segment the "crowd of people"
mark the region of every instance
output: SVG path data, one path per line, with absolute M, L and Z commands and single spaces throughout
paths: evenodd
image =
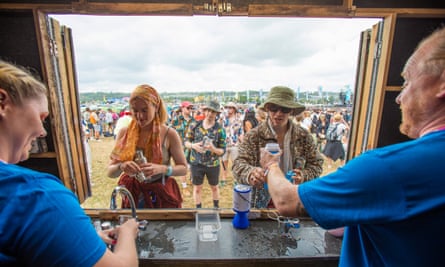
M 97 140 L 99 141 L 101 137 L 107 137 L 114 136 L 114 130 L 116 126 L 117 122 L 120 117 L 118 113 L 111 108 L 106 109 L 98 108 L 94 108 L 86 107 L 82 115 L 82 123 L 84 126 L 84 130 L 86 134 L 88 140 Z
M 443 266 L 441 251 L 445 245 L 443 225 L 445 221 L 445 170 L 442 166 L 445 144 L 445 27 L 436 31 L 420 43 L 403 68 L 404 86 L 396 100 L 400 107 L 402 118 L 399 131 L 413 140 L 368 151 L 350 161 L 339 170 L 319 178 L 322 172 L 323 152 L 330 160 L 345 159 L 340 143 L 347 137 L 349 118 L 343 114 L 318 114 L 321 124 L 314 124 L 313 114 L 305 112 L 305 107 L 296 102 L 293 90 L 283 86 L 272 87 L 267 98 L 258 108 L 267 114 L 263 121 L 258 117 L 256 126 L 248 130 L 242 120 L 234 120 L 239 111 L 236 104 L 227 105 L 227 118 L 219 102 L 211 101 L 199 108 L 199 113 L 180 135 L 180 122 L 176 128 L 169 126 L 168 115 L 162 99 L 154 88 L 145 84 L 135 87 L 130 98 L 131 120 L 118 131 L 107 175 L 119 178 L 118 183 L 127 187 L 137 201 L 137 206 L 147 208 L 180 207 L 182 200 L 177 182 L 171 176 L 184 176 L 190 164 L 196 208 L 201 208 L 200 189 L 205 176 L 211 185 L 214 208 L 218 207 L 218 185 L 223 155 L 228 152 L 228 144 L 237 147 L 232 169 L 237 182 L 250 185 L 255 189 L 251 202 L 253 207 L 275 207 L 281 215 L 294 217 L 307 213 L 317 224 L 326 229 L 345 228 L 339 266 Z M 128 220 L 119 227 L 104 231 L 96 230 L 73 194 L 53 175 L 31 170 L 16 164 L 28 158 L 33 141 L 48 134 L 43 125 L 49 114 L 46 86 L 24 69 L 0 60 L 0 215 L 3 219 L 0 225 L 0 266 L 138 266 L 138 259 L 135 243 L 137 235 L 137 223 L 135 219 Z M 276 154 L 264 149 L 268 143 L 276 143 L 280 146 Z M 114 252 L 107 248 L 106 244 L 115 244 Z M 189 149 L 190 159 L 186 159 L 184 149 Z M 129 207 L 124 198 L 123 205 Z
M 274 140 L 289 151 L 283 157 L 282 167 L 284 172 L 291 171 L 295 173 L 294 179 L 296 183 L 313 179 L 321 175 L 324 159 L 328 161 L 328 170 L 333 172 L 332 166 L 340 166 L 344 164 L 351 117 L 349 109 L 309 109 L 294 101 L 295 95 L 290 88 L 279 86 L 272 88 L 268 96 L 261 105 L 245 105 L 232 102 L 221 105 L 215 101 L 204 103 L 193 103 L 185 100 L 176 108 L 168 108 L 156 90 L 148 85 L 144 85 L 148 95 L 144 101 L 149 108 L 151 101 L 159 105 L 152 117 L 145 118 L 137 113 L 134 102 L 137 98 L 134 93 L 141 90 L 138 86 L 129 99 L 129 106 L 118 113 L 110 109 L 105 113 L 99 109 L 93 110 L 86 107 L 83 118 L 86 125 L 93 126 L 91 131 L 100 135 L 91 140 L 99 140 L 103 135 L 96 131 L 90 119 L 97 114 L 112 114 L 113 122 L 108 125 L 116 144 L 122 146 L 122 142 L 127 142 L 127 127 L 147 123 L 148 134 L 137 128 L 143 136 L 158 132 L 153 126 L 159 123 L 158 116 L 162 116 L 160 128 L 162 132 L 156 141 L 161 143 L 163 158 L 162 165 L 168 167 L 183 166 L 180 171 L 158 173 L 164 175 L 164 180 L 154 179 L 140 184 L 133 178 L 138 171 L 146 172 L 144 166 L 136 164 L 130 155 L 135 155 L 136 149 L 123 161 L 113 152 L 108 171 L 108 177 L 119 177 L 119 184 L 131 188 L 139 207 L 181 207 L 182 199 L 191 197 L 196 207 L 202 207 L 202 187 L 207 177 L 214 209 L 219 207 L 220 190 L 226 186 L 228 176 L 234 177 L 234 184 L 241 183 L 254 185 L 247 180 L 251 175 L 254 166 L 258 176 L 261 169 L 258 159 L 259 148 Z M 252 207 L 274 207 L 266 188 L 260 185 L 253 188 L 254 198 Z M 185 162 L 178 158 L 178 152 L 169 151 L 171 140 L 168 134 L 170 131 L 179 136 L 179 144 L 174 143 L 175 148 L 181 147 Z M 155 152 L 148 153 L 146 146 L 152 146 L 151 142 L 141 141 L 137 148 L 143 150 L 148 163 Z M 127 174 L 123 169 L 129 160 L 134 168 L 128 168 Z M 179 178 L 179 185 L 173 181 L 172 175 Z M 205 140 L 210 140 L 206 148 L 203 148 Z M 279 109 L 287 104 L 288 110 Z M 128 201 L 122 205 L 128 207 Z M 119 169 L 115 166 L 120 162 Z

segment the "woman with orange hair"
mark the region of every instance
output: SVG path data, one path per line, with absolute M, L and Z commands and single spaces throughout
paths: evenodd
M 168 115 L 164 103 L 157 91 L 149 85 L 139 85 L 133 91 L 129 100 L 132 117 L 130 124 L 120 130 L 116 138 L 115 146 L 111 154 L 111 160 L 108 167 L 108 176 L 112 178 L 119 176 L 118 184 L 123 185 L 131 192 L 135 200 L 137 208 L 182 208 L 182 198 L 178 184 L 172 175 L 178 176 L 185 175 L 187 170 L 185 157 L 183 152 L 181 139 L 174 128 L 166 126 Z M 139 150 L 145 158 L 144 162 L 139 162 L 136 157 Z M 123 199 L 122 208 L 129 208 L 129 200 Z M 171 158 L 175 164 L 171 166 Z

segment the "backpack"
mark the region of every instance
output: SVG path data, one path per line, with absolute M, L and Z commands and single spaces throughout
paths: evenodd
M 326 138 L 329 141 L 337 141 L 338 137 L 337 130 L 338 123 L 334 126 L 336 127 L 332 127 L 332 125 L 330 125 L 327 131 Z

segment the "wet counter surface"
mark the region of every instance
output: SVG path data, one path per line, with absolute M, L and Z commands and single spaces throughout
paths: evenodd
M 282 236 L 277 221 L 273 220 L 251 220 L 249 229 L 237 229 L 233 227 L 231 219 L 221 219 L 221 228 L 217 234 L 218 238 L 216 241 L 200 241 L 195 226 L 195 221 L 151 221 L 145 231 L 141 231 L 137 240 L 140 266 L 172 266 L 176 264 L 183 266 L 208 266 L 212 265 L 223 266 L 270 266 L 271 262 L 275 266 L 337 266 L 341 245 L 341 239 L 335 238 L 319 227 L 312 220 L 301 220 L 299 228 L 290 228 L 288 236 Z

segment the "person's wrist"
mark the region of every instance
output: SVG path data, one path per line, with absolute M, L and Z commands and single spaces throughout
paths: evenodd
M 279 168 L 278 162 L 271 162 L 267 164 L 265 169 L 269 169 L 274 167 L 278 167 Z
M 268 166 L 271 167 L 279 167 L 278 162 L 273 162 Z
M 173 172 L 173 169 L 171 165 L 168 165 L 165 173 L 167 177 L 168 176 L 171 176 Z

